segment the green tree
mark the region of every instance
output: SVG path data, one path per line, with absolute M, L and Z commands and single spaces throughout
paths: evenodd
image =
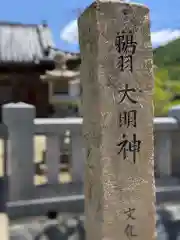
M 167 70 L 168 70 L 169 79 L 172 80 L 179 80 L 180 82 L 180 38 L 177 39 L 173 41 L 171 41 L 165 45 L 159 47 L 155 49 L 154 49 L 153 53 L 154 57 L 154 63 L 157 67 L 164 68 Z
M 180 82 L 175 80 L 173 81 L 169 79 L 168 70 L 160 68 L 156 68 L 154 73 L 155 73 L 154 93 L 154 97 L 153 95 L 154 101 L 154 115 L 157 116 L 166 116 L 168 112 L 169 108 L 173 107 L 172 106 L 180 104 L 180 100 L 174 100 L 174 97 L 178 95 L 180 96 Z

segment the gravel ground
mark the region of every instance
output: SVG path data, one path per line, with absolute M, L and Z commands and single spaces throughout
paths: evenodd
M 85 238 L 84 221 L 84 216 L 72 216 L 68 215 L 62 216 L 59 215 L 56 219 L 48 219 L 44 217 L 25 219 L 18 222 L 19 221 L 12 222 L 12 224 L 10 228 L 10 239 L 13 240 L 84 240 Z
M 60 216 L 62 215 L 55 216 L 56 214 L 51 213 L 51 219 L 47 219 L 46 217 L 40 217 L 21 220 L 19 221 L 11 222 L 10 233 L 10 240 L 85 240 L 85 235 L 84 224 L 85 216 L 74 216 L 68 215 Z M 157 210 L 156 218 L 157 240 L 180 240 L 180 205 L 169 204 L 169 205 L 159 207 Z

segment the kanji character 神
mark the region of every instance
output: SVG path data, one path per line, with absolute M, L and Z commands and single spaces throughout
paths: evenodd
M 141 151 L 140 150 L 141 141 L 136 139 L 136 134 L 133 134 L 133 138 L 132 141 L 127 140 L 126 137 L 127 137 L 126 134 L 123 134 L 122 136 L 123 140 L 118 143 L 117 146 L 120 147 L 119 152 L 118 150 L 118 155 L 122 153 L 123 154 L 123 158 L 124 160 L 127 159 L 128 156 L 127 155 L 128 152 L 132 152 L 133 154 L 133 162 L 135 165 L 136 161 L 136 153 Z

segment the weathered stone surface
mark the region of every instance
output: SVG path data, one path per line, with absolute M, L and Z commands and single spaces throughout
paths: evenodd
M 139 240 L 149 240 L 155 238 L 155 221 L 154 204 L 155 198 L 153 164 L 154 166 L 153 143 L 153 117 L 152 96 L 153 82 L 152 59 L 152 48 L 150 40 L 149 17 L 149 10 L 145 7 L 141 5 L 124 3 L 118 0 L 114 1 L 99 0 L 86 9 L 79 19 L 79 36 L 82 62 L 81 67 L 81 78 L 83 90 L 83 101 L 84 135 L 86 141 L 87 155 L 85 185 L 86 207 L 86 220 L 87 240 L 93 239 L 98 240 L 102 239 L 121 240 L 131 239 L 138 236 Z

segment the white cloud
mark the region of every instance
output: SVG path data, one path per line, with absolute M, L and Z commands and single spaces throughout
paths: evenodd
M 77 20 L 74 20 L 72 21 L 67 25 L 64 27 L 60 34 L 60 38 L 65 41 L 72 44 L 78 44 L 78 27 Z
M 173 30 L 169 29 L 165 29 L 157 32 L 152 32 L 151 37 L 152 42 L 153 46 L 158 46 L 163 45 L 167 43 L 180 37 L 180 30 Z
M 152 32 L 151 34 L 151 38 L 153 46 L 154 47 L 155 47 L 166 44 L 167 43 L 170 41 L 174 40 L 179 37 L 180 37 L 180 30 L 177 30 L 166 29 L 156 32 Z M 65 27 L 61 32 L 60 34 L 60 38 L 65 41 L 72 44 L 78 44 L 78 27 L 77 20 L 73 20 L 67 25 Z

